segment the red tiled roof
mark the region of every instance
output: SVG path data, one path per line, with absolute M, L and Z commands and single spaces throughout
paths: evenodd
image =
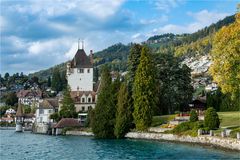
M 71 62 L 71 67 L 74 68 L 92 68 L 93 66 L 91 62 L 89 57 L 88 57 L 83 49 L 78 49 L 78 50 L 73 59 Z
M 39 104 L 39 108 L 49 109 L 53 109 L 58 108 L 59 104 L 58 106 L 58 99 L 56 98 L 49 98 L 47 99 L 48 98 L 45 99 L 41 102 Z
M 32 97 L 42 97 L 42 91 L 38 90 L 21 90 L 17 93 L 17 97 L 20 98 L 31 96 Z
M 54 127 L 54 128 L 58 128 L 71 127 L 80 127 L 80 122 L 79 124 L 78 120 L 71 118 L 62 118 Z

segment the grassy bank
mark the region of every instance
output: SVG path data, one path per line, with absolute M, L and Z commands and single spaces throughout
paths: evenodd
M 219 117 L 221 122 L 220 125 L 221 129 L 222 127 L 225 128 L 239 126 L 240 126 L 240 111 L 236 111 L 234 112 L 218 112 Z
M 151 127 L 154 127 L 159 126 L 165 123 L 167 123 L 172 120 L 173 120 L 176 115 L 174 114 L 170 115 L 155 116 L 153 117 Z

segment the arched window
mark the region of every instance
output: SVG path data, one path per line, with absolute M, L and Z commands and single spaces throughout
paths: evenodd
M 88 101 L 88 103 L 91 103 L 91 98 L 89 96 Z
M 83 96 L 82 101 L 82 103 L 85 103 L 85 98 Z

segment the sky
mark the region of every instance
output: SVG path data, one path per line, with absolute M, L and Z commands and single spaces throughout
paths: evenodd
M 78 47 L 78 39 L 84 40 L 84 48 L 87 55 L 91 49 L 95 52 L 99 51 L 119 42 L 126 44 L 133 42 L 139 43 L 146 40 L 151 36 L 166 33 L 173 33 L 177 34 L 186 33 L 192 33 L 236 12 L 236 6 L 240 1 L 234 0 L 142 0 L 63 0 L 0 0 L 0 72 L 3 76 L 7 71 L 11 74 L 18 72 L 23 72 L 26 74 L 45 69 L 66 61 L 72 59 L 76 52 Z

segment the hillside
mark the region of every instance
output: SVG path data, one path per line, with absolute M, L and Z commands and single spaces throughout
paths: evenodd
M 160 35 L 156 35 L 151 37 L 146 41 L 141 43 L 148 45 L 154 52 L 160 52 L 173 54 L 183 59 L 200 56 L 208 55 L 211 49 L 212 40 L 212 36 L 222 27 L 233 23 L 235 20 L 234 14 L 225 18 L 217 22 L 194 33 L 190 34 L 186 34 L 176 35 L 171 33 Z M 110 66 L 111 70 L 124 71 L 127 69 L 127 59 L 132 43 L 126 45 L 119 43 L 107 48 L 94 54 L 94 62 L 96 67 L 97 67 L 103 64 Z M 29 75 L 30 77 L 35 76 L 39 77 L 41 79 L 45 79 L 52 74 L 53 69 L 57 67 L 63 73 L 66 69 L 66 63 L 62 63 L 48 69 L 39 71 Z

